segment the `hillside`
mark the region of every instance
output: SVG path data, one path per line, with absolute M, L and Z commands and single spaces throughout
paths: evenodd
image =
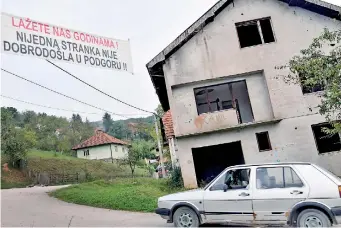
M 108 128 L 107 133 L 119 139 L 126 140 L 143 139 L 148 140 L 152 139 L 150 134 L 148 130 L 153 128 L 154 121 L 154 117 L 152 116 L 147 116 L 149 117 L 135 118 L 131 118 L 123 120 L 109 120 L 109 123 L 107 127 Z M 106 127 L 102 119 L 98 121 L 96 121 L 89 123 L 95 128 L 99 128 L 105 130 Z
M 51 176 L 59 176 L 62 183 L 61 175 L 65 177 L 65 181 L 77 176 L 80 182 L 90 180 L 102 178 L 109 179 L 120 177 L 130 177 L 131 173 L 128 166 L 102 162 L 103 161 L 90 160 L 82 159 L 60 154 L 55 152 L 35 150 L 30 150 L 28 153 L 26 172 L 21 172 L 16 169 L 10 168 L 8 172 L 2 171 L 1 182 L 1 188 L 24 187 L 33 183 L 34 176 L 39 173 L 47 173 Z M 137 168 L 135 172 L 136 176 L 149 176 L 148 171 L 143 168 Z M 2 165 L 7 161 L 3 156 L 2 161 L 1 160 Z M 31 172 L 32 178 L 28 178 L 28 173 Z M 59 183 L 51 183 L 55 185 Z

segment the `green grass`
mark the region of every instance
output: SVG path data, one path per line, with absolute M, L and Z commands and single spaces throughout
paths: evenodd
M 87 181 L 90 179 L 85 179 L 85 173 L 92 179 L 108 179 L 120 177 L 131 177 L 131 172 L 128 166 L 114 163 L 107 163 L 97 160 L 87 160 L 49 151 L 29 150 L 27 154 L 27 165 L 26 169 L 34 173 L 41 173 L 45 172 L 51 174 L 71 174 L 71 176 L 76 175 L 78 172 L 80 178 L 79 181 Z M 26 186 L 34 181 L 28 179 L 27 175 L 16 169 L 10 167 L 10 172 L 2 172 L 1 181 L 1 188 L 8 188 Z M 136 167 L 135 174 L 137 176 L 149 176 L 148 169 Z M 6 157 L 2 153 L 1 165 L 7 162 Z
M 24 188 L 31 184 L 31 182 L 30 181 L 16 182 L 8 182 L 2 179 L 1 180 L 1 189 L 5 189 L 18 188 Z
M 116 179 L 112 182 L 98 181 L 80 184 L 57 190 L 54 192 L 50 193 L 50 195 L 67 202 L 96 207 L 105 208 L 116 210 L 138 211 L 145 212 L 152 212 L 156 210 L 158 197 L 171 193 L 172 193 L 182 190 L 180 189 L 169 189 L 164 180 L 159 180 L 148 178 L 136 178 L 134 179 L 128 178 Z
M 73 160 L 78 158 L 74 157 L 68 155 L 62 154 L 58 152 L 50 151 L 44 151 L 33 149 L 31 150 L 29 150 L 27 155 L 29 159 L 30 158 L 34 158 L 38 157 L 43 158 L 55 158 L 60 159 Z
M 77 173 L 84 172 L 90 173 L 92 177 L 105 177 L 130 176 L 131 172 L 128 166 L 124 165 L 119 165 L 115 163 L 107 163 L 102 161 L 96 160 L 90 160 L 73 157 L 66 155 L 62 155 L 58 153 L 48 151 L 30 150 L 28 153 L 28 161 L 27 168 L 34 172 L 43 172 L 54 173 L 63 174 L 61 173 L 69 174 L 73 174 Z M 147 169 L 137 167 L 135 171 L 135 175 L 148 175 Z

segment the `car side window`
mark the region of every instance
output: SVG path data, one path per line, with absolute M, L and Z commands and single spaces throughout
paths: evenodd
M 296 173 L 292 168 L 288 167 L 284 167 L 285 186 L 286 187 L 303 187 L 303 183 Z
M 250 169 L 236 169 L 234 170 L 230 170 L 226 172 L 226 174 L 221 176 L 214 184 L 210 189 L 210 191 L 214 191 L 223 190 L 226 183 L 227 187 L 227 190 L 244 189 L 248 188 L 250 177 Z
M 303 182 L 301 180 L 295 172 L 291 167 L 271 167 L 267 168 L 257 168 L 256 173 L 256 188 L 259 189 L 265 189 L 282 188 L 297 187 L 301 187 L 303 186 Z

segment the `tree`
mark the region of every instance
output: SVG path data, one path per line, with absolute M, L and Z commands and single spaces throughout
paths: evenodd
M 113 124 L 113 121 L 110 114 L 106 112 L 104 115 L 102 121 L 103 119 L 104 131 L 107 132 L 111 129 L 111 128 Z
M 164 114 L 165 113 L 160 103 L 155 110 L 155 111 L 160 118 L 162 118 L 162 117 Z
M 301 50 L 300 55 L 294 56 L 287 65 L 278 67 L 276 69 L 282 69 L 289 68 L 290 72 L 289 74 L 284 76 L 285 82 L 298 84 L 299 82 L 303 87 L 312 88 L 318 86 L 324 89 L 324 91 L 321 95 L 322 100 L 319 106 L 319 111 L 321 115 L 324 115 L 334 128 L 332 129 L 324 129 L 327 133 L 332 134 L 339 132 L 341 132 L 341 121 L 341 30 L 331 31 L 325 29 L 321 35 L 313 40 L 312 44 L 306 49 Z
M 19 130 L 15 128 L 14 124 L 13 115 L 10 111 L 6 110 L 2 110 L 1 115 L 1 149 L 3 152 L 8 158 L 10 162 L 16 166 L 18 165 L 18 161 L 19 161 L 26 158 L 26 150 L 27 146 L 22 134 L 20 134 Z
M 27 147 L 30 148 L 34 148 L 37 144 L 37 136 L 35 131 L 28 129 L 26 129 L 26 128 L 22 130 L 23 138 L 25 140 L 26 144 Z
M 132 177 L 134 177 L 134 174 L 136 166 L 142 158 L 150 157 L 152 146 L 153 144 L 150 142 L 142 140 L 137 140 L 139 141 L 134 141 L 129 148 L 127 156 L 124 161 L 130 168 L 131 169 Z

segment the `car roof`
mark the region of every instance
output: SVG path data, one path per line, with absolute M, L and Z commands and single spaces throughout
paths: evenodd
M 306 162 L 275 162 L 273 163 L 267 163 L 251 164 L 247 164 L 231 166 L 227 167 L 229 168 L 238 168 L 243 167 L 260 166 L 265 166 L 269 165 L 273 166 L 288 165 L 312 165 L 312 163 Z

